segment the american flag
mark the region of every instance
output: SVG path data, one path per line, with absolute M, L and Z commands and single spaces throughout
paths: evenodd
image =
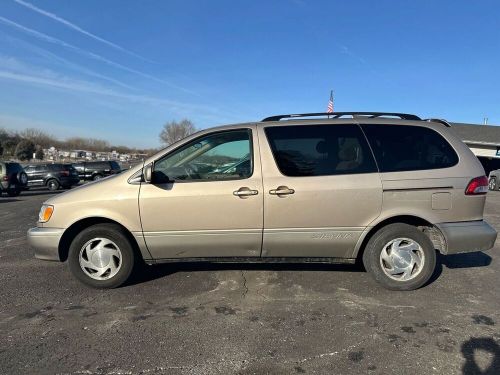
M 327 108 L 327 113 L 332 113 L 334 112 L 333 99 L 333 91 L 331 91 L 330 97 Z

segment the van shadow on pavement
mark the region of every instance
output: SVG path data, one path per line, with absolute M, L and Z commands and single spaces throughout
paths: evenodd
M 221 263 L 199 262 L 176 262 L 172 263 L 167 263 L 148 266 L 144 265 L 137 269 L 131 277 L 131 278 L 124 286 L 139 284 L 145 282 L 152 281 L 179 272 L 214 271 L 225 271 L 229 270 L 246 271 L 310 271 L 355 272 L 365 272 L 364 268 L 360 265 L 356 264 L 326 264 L 304 263 Z
M 173 274 L 177 272 L 239 270 L 248 271 L 254 270 L 267 271 L 325 271 L 348 272 L 365 272 L 363 265 L 359 262 L 356 264 L 326 264 L 304 263 L 221 263 L 199 262 L 181 262 L 158 264 L 149 266 L 144 265 L 134 273 L 129 281 L 125 285 L 133 285 L 155 280 Z M 471 253 L 455 254 L 444 256 L 438 253 L 437 257 L 435 270 L 428 284 L 433 282 L 438 279 L 442 272 L 443 266 L 451 269 L 485 267 L 490 265 L 492 261 L 491 257 L 483 252 L 475 252 Z
M 490 265 L 492 261 L 491 257 L 483 252 L 477 252 L 443 255 L 438 252 L 437 251 L 436 266 L 433 274 L 429 280 L 426 284 L 427 286 L 437 280 L 441 274 L 444 266 L 450 269 L 471 268 L 486 267 Z

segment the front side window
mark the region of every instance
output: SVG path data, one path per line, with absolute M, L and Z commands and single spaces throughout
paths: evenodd
M 48 169 L 51 171 L 55 171 L 57 172 L 63 170 L 63 168 L 62 164 L 50 164 L 52 165 L 48 165 Z
M 159 160 L 155 163 L 153 175 L 155 182 L 180 181 L 198 181 L 248 179 L 252 174 L 253 170 L 251 131 L 247 129 L 215 133 L 199 138 L 176 150 Z
M 376 158 L 378 166 L 381 172 L 390 172 L 424 170 L 446 168 L 456 165 L 458 162 L 458 158 L 457 154 L 449 143 L 437 132 L 429 128 L 419 126 L 397 125 L 362 125 L 363 130 L 367 136 Z
M 279 126 L 266 128 L 265 132 L 278 167 L 282 174 L 293 177 L 306 176 L 319 176 L 378 172 L 373 158 L 363 134 L 357 125 L 305 125 L 303 126 Z

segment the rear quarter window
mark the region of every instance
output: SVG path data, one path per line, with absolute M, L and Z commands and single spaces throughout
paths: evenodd
M 399 125 L 361 125 L 369 141 L 376 159 L 380 172 L 414 171 L 447 168 L 451 167 L 457 164 L 459 159 L 457 154 L 453 148 L 444 137 L 437 132 L 429 128 L 417 126 Z

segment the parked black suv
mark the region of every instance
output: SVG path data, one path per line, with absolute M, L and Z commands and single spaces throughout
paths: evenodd
M 95 181 L 107 176 L 120 173 L 121 169 L 120 165 L 115 161 L 99 161 L 95 162 L 87 162 L 75 163 L 71 165 L 77 170 L 79 177 L 83 180 L 93 180 Z
M 65 188 L 69 188 L 79 183 L 80 179 L 76 170 L 69 164 L 35 164 L 29 165 L 25 168 L 26 173 L 28 176 L 28 187 L 46 187 L 50 190 L 57 191 L 60 187 Z
M 0 162 L 0 195 L 6 192 L 10 196 L 18 196 L 22 190 L 26 188 L 28 180 L 27 175 L 22 167 L 19 163 L 13 162 Z

